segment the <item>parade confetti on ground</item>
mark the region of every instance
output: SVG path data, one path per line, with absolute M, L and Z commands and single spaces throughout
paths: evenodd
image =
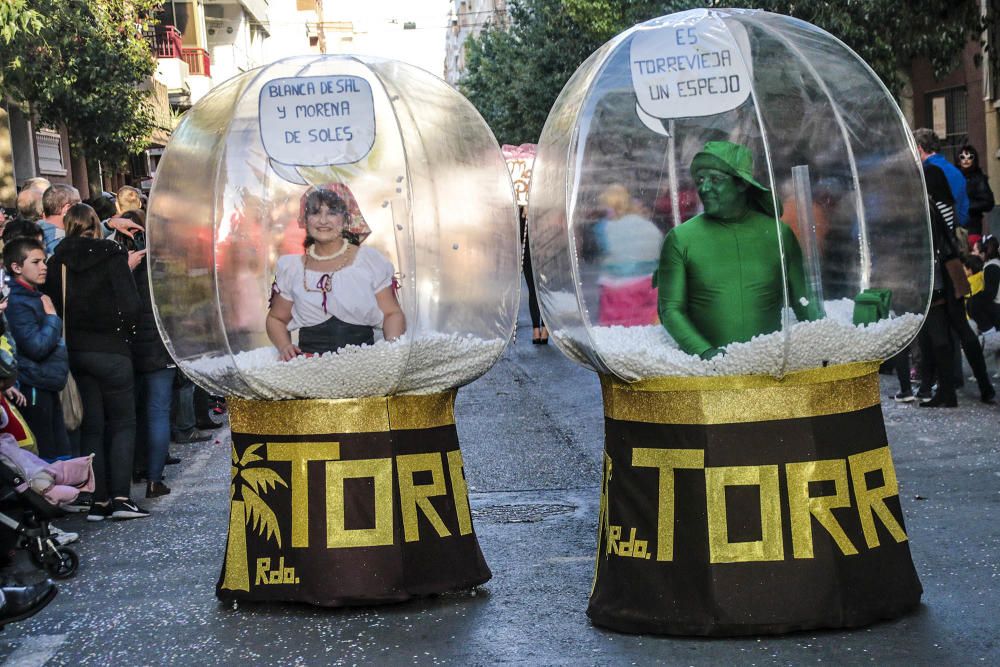
M 338 351 L 311 357 L 300 356 L 288 362 L 281 362 L 274 347 L 264 347 L 226 357 L 201 358 L 186 364 L 194 373 L 227 390 L 227 394 L 239 397 L 279 400 L 301 398 L 352 398 L 403 393 L 434 393 L 470 382 L 488 370 L 503 350 L 506 341 L 502 339 L 485 340 L 471 335 L 428 333 L 413 339 L 406 335 L 393 342 L 379 341 L 371 345 L 349 346 Z

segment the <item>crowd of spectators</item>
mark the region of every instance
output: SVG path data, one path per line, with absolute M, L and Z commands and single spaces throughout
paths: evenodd
M 190 443 L 208 440 L 217 423 L 211 418 L 209 396 L 200 397 L 200 415 L 193 409 L 195 386 L 177 370 L 158 333 L 153 313 L 145 253 L 145 197 L 131 186 L 83 202 L 77 189 L 69 185 L 31 178 L 18 194 L 16 216 L 2 221 L 3 265 L 0 299 L 1 348 L 7 346 L 17 363 L 17 381 L 0 395 L 4 410 L 15 416 L 12 428 L 22 428 L 20 442 L 48 461 L 93 454 L 95 490 L 89 497 L 81 497 L 74 508 L 85 512 L 91 522 L 149 517 L 150 511 L 138 503 L 134 483 L 145 484 L 145 498 L 152 499 L 171 493 L 164 476 L 164 466 L 180 461 L 169 453 L 170 442 Z M 62 545 L 79 538 L 76 534 L 54 530 Z M 224 409 L 219 398 L 214 412 Z
M 916 369 L 911 368 L 909 350 L 905 350 L 894 359 L 901 390 L 894 397 L 899 402 L 919 401 L 920 407 L 957 407 L 957 389 L 964 384 L 962 354 L 966 358 L 978 388 L 981 402 L 991 404 L 995 402 L 996 392 L 989 374 L 984 353 L 983 335 L 994 330 L 1000 331 L 1000 259 L 997 239 L 989 233 L 985 215 L 995 207 L 994 195 L 979 165 L 978 153 L 973 146 L 965 145 L 958 152 L 954 165 L 940 153 L 940 140 L 931 129 L 917 129 L 913 134 L 922 162 L 932 222 L 932 239 L 934 254 L 934 282 L 929 311 L 918 337 L 919 363 Z M 920 378 L 918 392 L 912 390 L 911 374 Z

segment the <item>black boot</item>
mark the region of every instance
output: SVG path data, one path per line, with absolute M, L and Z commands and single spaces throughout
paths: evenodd
M 39 583 L 23 586 L 5 586 L 1 589 L 4 602 L 0 610 L 0 628 L 6 624 L 26 619 L 32 616 L 48 605 L 58 592 L 55 586 L 49 579 Z
M 940 392 L 936 394 L 928 401 L 919 403 L 919 407 L 941 407 L 954 408 L 958 406 L 956 396 L 953 394 L 947 396 Z
M 222 424 L 214 421 L 207 415 L 198 418 L 196 422 L 196 428 L 203 431 L 212 431 L 219 428 Z
M 156 498 L 170 493 L 171 489 L 165 485 L 162 481 L 147 482 L 145 498 Z

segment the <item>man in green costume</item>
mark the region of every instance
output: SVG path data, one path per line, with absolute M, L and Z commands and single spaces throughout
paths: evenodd
M 781 248 L 785 255 L 785 270 L 790 304 L 800 321 L 817 319 L 819 311 L 810 301 L 807 292 L 800 247 L 791 229 L 776 219 L 771 192 L 753 179 L 753 160 L 748 148 L 729 142 L 709 142 L 694 158 L 690 167 L 705 211 L 670 231 L 664 240 L 655 281 L 658 291 L 658 310 L 661 322 L 683 351 L 709 359 L 723 352 L 725 346 L 780 329 L 784 293 Z

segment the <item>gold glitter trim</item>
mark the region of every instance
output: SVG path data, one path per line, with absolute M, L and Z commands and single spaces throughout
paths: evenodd
M 709 467 L 705 470 L 710 563 L 722 563 L 778 561 L 785 559 L 781 523 L 781 501 L 779 487 L 778 465 L 759 466 Z M 725 489 L 729 486 L 755 486 L 759 488 L 760 498 L 760 519 L 762 536 L 760 540 L 745 542 L 730 542 L 729 537 Z
M 794 559 L 814 559 L 813 536 L 813 518 L 826 530 L 844 555 L 856 555 L 858 551 L 831 510 L 851 506 L 846 463 L 843 459 L 824 460 L 789 463 L 785 465 L 788 493 L 789 509 Z M 829 480 L 836 486 L 834 495 L 810 496 L 809 483 Z
M 898 483 L 889 448 L 885 447 L 849 456 L 848 458 L 858 510 L 864 536 L 869 549 L 873 549 L 881 545 L 875 525 L 874 518 L 876 515 L 897 543 L 907 541 L 907 536 L 903 528 L 885 503 L 886 499 L 898 496 L 899 492 Z M 881 470 L 883 477 L 883 486 L 868 489 L 865 477 L 867 473 Z
M 453 408 L 456 390 L 425 395 L 407 395 L 350 399 L 308 399 L 273 401 L 238 399 L 231 396 L 227 402 L 229 409 L 231 430 L 237 433 L 293 436 L 385 432 L 391 430 L 426 429 L 455 424 Z
M 602 375 L 601 380 L 606 417 L 618 420 L 662 424 L 692 424 L 705 425 L 755 422 L 813 417 L 856 411 L 879 404 L 878 362 L 861 362 L 795 372 L 778 379 L 768 376 L 680 377 L 660 377 L 628 384 L 610 376 Z
M 680 469 L 704 469 L 704 450 L 659 449 L 655 448 L 632 448 L 632 467 L 650 467 L 658 469 L 657 549 L 656 561 L 673 561 L 674 549 L 675 503 L 675 470 Z
M 454 409 L 454 403 L 457 389 L 441 393 L 424 395 L 396 395 L 388 398 L 389 418 L 389 423 L 392 430 L 426 429 L 455 424 Z
M 437 452 L 432 453 L 396 455 L 396 465 L 400 502 L 405 542 L 420 541 L 418 514 L 418 509 L 432 525 L 438 537 L 449 537 L 451 534 L 437 510 L 429 499 L 433 497 L 447 495 L 441 455 Z M 426 484 L 418 484 L 413 481 L 413 474 L 417 472 L 431 472 L 431 481 Z
M 327 549 L 384 546 L 394 545 L 392 470 L 392 459 L 371 459 L 369 460 L 331 461 L 326 462 L 327 484 L 326 488 L 327 534 Z M 368 478 L 373 480 L 374 488 L 373 498 L 375 510 L 374 527 L 366 529 L 347 529 L 346 524 L 346 502 L 345 479 Z
M 448 467 L 452 488 L 452 495 L 455 505 L 455 510 L 457 515 L 460 535 L 467 535 L 473 532 L 467 484 L 464 475 L 464 465 L 461 451 L 457 449 L 447 452 Z
M 268 461 L 290 462 L 291 515 L 292 519 L 291 547 L 309 547 L 309 516 L 308 507 L 309 489 L 308 466 L 311 461 L 326 461 L 340 458 L 340 444 L 336 442 L 287 442 L 283 443 L 268 443 L 267 448 Z
M 246 538 L 246 520 L 244 501 L 232 501 L 230 509 L 230 522 L 229 533 L 226 550 L 225 573 L 221 589 L 249 591 L 249 571 Z

